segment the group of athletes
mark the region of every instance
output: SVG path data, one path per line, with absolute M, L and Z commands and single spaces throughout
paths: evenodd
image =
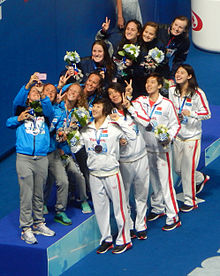
M 172 169 L 180 176 L 183 190 L 184 202 L 180 208 L 181 212 L 189 212 L 198 207 L 196 194 L 202 190 L 210 177 L 196 170 L 200 156 L 202 127 L 200 122 L 211 117 L 209 106 L 204 92 L 199 88 L 193 68 L 185 62 L 189 49 L 189 20 L 184 16 L 179 16 L 169 26 L 148 21 L 143 27 L 136 19 L 128 21 L 122 33 L 120 42 L 116 43 L 111 37 L 110 21 L 107 17 L 92 46 L 91 56 L 81 59 L 79 64 L 70 64 L 61 72 L 58 84 L 43 84 L 40 73 L 35 72 L 17 94 L 13 102 L 13 116 L 7 120 L 7 127 L 16 128 L 16 167 L 20 189 L 20 215 L 21 239 L 30 244 L 38 243 L 35 234 L 54 236 L 55 232 L 46 226 L 44 216 L 48 212 L 47 204 L 54 182 L 57 188 L 54 220 L 65 225 L 72 225 L 71 219 L 65 213 L 68 201 L 74 198 L 80 205 L 84 214 L 92 211 L 87 198 L 91 192 L 92 202 L 101 234 L 100 245 L 96 252 L 102 254 L 111 249 L 113 253 L 119 254 L 132 247 L 131 239 L 136 238 L 144 241 L 147 237 L 147 223 L 166 215 L 166 223 L 161 230 L 170 231 L 180 226 L 179 209 L 173 184 Z M 83 107 L 89 111 L 91 118 L 87 126 L 80 127 L 79 142 L 69 141 L 64 131 L 76 125 L 72 121 L 73 112 Z M 139 46 L 140 52 L 136 58 L 120 54 L 126 44 Z M 110 222 L 110 201 L 112 203 L 118 231 L 114 246 Z M 155 48 L 163 52 L 164 58 L 160 64 L 146 58 L 150 50 Z M 135 215 L 132 213 L 129 198 L 132 190 L 135 206 Z M 60 129 L 64 130 L 61 138 L 57 139 Z

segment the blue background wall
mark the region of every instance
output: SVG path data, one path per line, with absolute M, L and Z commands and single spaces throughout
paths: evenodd
M 0 69 L 1 97 L 0 108 L 1 112 L 0 121 L 0 156 L 12 148 L 15 142 L 15 131 L 10 130 L 5 128 L 5 123 L 7 119 L 11 114 L 12 101 L 21 86 L 29 80 L 30 75 L 36 71 L 43 72 L 47 72 L 49 82 L 56 83 L 58 79 L 59 73 L 64 67 L 63 57 L 66 50 L 77 50 L 81 56 L 89 55 L 91 46 L 96 32 L 100 27 L 106 15 L 112 19 L 112 27 L 115 23 L 114 0 L 83 0 L 79 1 L 69 0 L 7 0 L 1 4 L 2 12 L 2 20 L 0 20 Z M 183 14 L 190 16 L 190 0 L 140 0 L 141 10 L 142 8 L 143 21 L 152 20 L 165 23 L 171 22 L 172 18 L 178 15 Z

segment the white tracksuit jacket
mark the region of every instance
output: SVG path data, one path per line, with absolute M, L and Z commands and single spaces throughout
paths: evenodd
M 181 129 L 178 134 L 178 136 L 181 140 L 192 139 L 201 139 L 202 127 L 202 122 L 200 121 L 208 119 L 212 116 L 211 115 L 207 99 L 205 93 L 199 88 L 198 88 L 192 98 L 188 97 L 186 98 L 185 103 L 182 109 L 186 109 L 190 111 L 190 117 L 188 117 L 188 122 L 185 124 L 181 124 Z M 175 93 L 176 86 L 172 86 L 169 90 L 169 98 L 173 103 L 176 110 L 178 113 L 184 99 L 181 99 L 180 96 Z
M 128 110 L 133 117 L 134 117 L 136 121 L 145 127 L 149 124 L 150 120 L 155 126 L 160 124 L 164 125 L 168 128 L 168 132 L 171 140 L 175 138 L 180 129 L 180 124 L 174 107 L 172 102 L 168 99 L 160 95 L 157 101 L 151 109 L 149 102 L 149 97 L 145 96 L 139 96 L 136 100 L 132 102 L 132 106 Z M 152 152 L 167 152 L 170 148 L 163 148 L 163 147 L 155 136 L 154 132 L 145 131 L 144 134 L 145 141 L 146 143 L 147 151 Z M 155 105 L 155 108 L 151 118 L 149 117 Z
M 135 140 L 130 140 L 128 144 L 125 146 L 121 146 L 120 151 L 120 162 L 123 163 L 132 162 L 137 160 L 141 158 L 147 154 L 145 142 L 143 135 L 143 128 L 141 125 L 137 125 L 133 119 L 131 118 L 130 114 L 127 114 L 126 117 L 119 112 L 116 113 L 121 117 L 121 119 L 125 120 L 130 127 L 134 130 L 137 136 Z
M 97 132 L 95 126 L 94 121 L 92 122 L 86 127 L 82 129 L 81 134 L 80 143 L 81 145 L 76 148 L 71 146 L 71 151 L 76 152 L 84 145 L 88 154 L 87 164 L 90 172 L 90 174 L 101 177 L 112 175 L 118 172 L 119 170 L 120 146 L 119 142 L 120 138 L 127 138 L 128 144 L 130 143 L 130 140 L 136 140 L 136 133 L 121 116 L 117 122 L 111 121 L 108 116 L 102 125 Z M 97 140 L 100 136 L 100 144 L 103 149 L 103 153 L 95 153 L 95 147 L 97 144 Z

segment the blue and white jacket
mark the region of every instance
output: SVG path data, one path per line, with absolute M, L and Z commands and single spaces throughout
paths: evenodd
M 54 114 L 53 108 L 49 98 L 40 99 L 43 111 L 43 116 L 39 116 L 30 118 L 26 120 L 19 122 L 18 120 L 18 116 L 11 117 L 7 120 L 6 125 L 9 128 L 16 129 L 16 152 L 27 155 L 36 156 L 43 156 L 47 155 L 49 148 L 50 143 L 50 139 L 49 126 L 52 121 Z M 46 119 L 48 122 L 47 124 Z

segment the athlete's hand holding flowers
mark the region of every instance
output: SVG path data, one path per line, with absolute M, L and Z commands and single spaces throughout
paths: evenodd
M 147 56 L 145 56 L 145 61 L 140 64 L 142 66 L 149 72 L 154 72 L 157 67 L 162 63 L 165 57 L 164 53 L 156 47 L 150 50 L 149 51 Z
M 155 135 L 158 139 L 161 144 L 164 148 L 167 148 L 168 144 L 169 146 L 170 141 L 171 141 L 169 136 L 168 129 L 166 126 L 159 124 L 161 125 L 156 126 L 154 131 Z
M 67 67 L 67 74 L 68 76 L 72 76 L 75 80 L 80 82 L 82 80 L 83 76 L 82 71 L 75 65 L 78 64 L 80 62 L 80 58 L 79 54 L 75 51 L 66 51 L 66 55 L 64 56 L 64 60 L 67 64 L 66 69 Z

